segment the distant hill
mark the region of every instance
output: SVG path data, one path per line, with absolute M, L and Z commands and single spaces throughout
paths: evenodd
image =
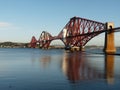
M 10 42 L 0 42 L 0 48 L 25 48 L 29 47 L 29 43 L 22 43 Z

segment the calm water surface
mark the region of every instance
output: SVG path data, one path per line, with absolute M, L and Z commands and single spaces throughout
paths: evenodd
M 81 90 L 94 90 L 92 89 L 99 90 L 103 90 L 101 89 L 108 90 L 120 90 L 120 56 L 118 55 L 113 55 L 95 54 L 97 53 L 101 53 L 101 51 L 97 50 L 88 50 L 85 52 L 67 52 L 63 50 L 59 49 L 46 50 L 34 49 L 7 49 L 1 48 L 0 51 L 0 90 Z M 118 50 L 118 54 L 119 52 L 120 50 Z

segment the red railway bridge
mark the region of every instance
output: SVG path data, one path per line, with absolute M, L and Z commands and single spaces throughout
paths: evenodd
M 114 32 L 116 32 L 120 31 L 120 27 L 116 28 L 114 28 L 114 24 L 109 22 L 107 23 L 102 23 L 100 22 L 87 19 L 78 17 L 74 17 L 70 19 L 70 20 L 60 32 L 57 36 L 53 36 L 49 33 L 45 31 L 42 32 L 39 39 L 37 40 L 34 35 L 31 40 L 30 45 L 31 48 L 35 48 L 38 44 L 40 48 L 49 48 L 50 43 L 54 40 L 59 39 L 63 42 L 66 48 L 69 47 L 79 47 L 79 50 L 83 50 L 82 49 L 87 43 L 88 42 L 93 38 L 98 35 L 105 32 L 105 51 L 108 53 L 115 53 L 116 50 L 114 44 Z

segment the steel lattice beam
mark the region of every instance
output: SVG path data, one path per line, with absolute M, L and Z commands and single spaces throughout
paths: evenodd
M 76 46 L 78 47 L 85 46 L 87 42 L 97 35 L 101 33 L 102 33 L 102 30 L 104 33 L 105 25 L 106 24 L 99 22 L 83 18 L 78 17 L 74 17 L 70 19 L 70 20 L 61 31 L 58 35 L 59 36 L 54 36 L 54 37 L 49 33 L 45 31 L 42 32 L 38 41 L 33 37 L 30 44 L 31 44 L 31 46 L 35 47 L 36 43 L 39 43 L 40 47 L 47 48 L 48 48 L 52 40 L 59 39 L 61 39 L 65 45 L 66 46 Z M 33 44 L 34 42 L 34 46 Z
M 51 34 L 45 31 L 43 31 L 40 36 L 39 40 L 38 40 L 40 47 L 44 48 L 48 48 L 51 42 L 53 37 L 52 36 Z
M 84 18 L 74 17 L 70 19 L 70 20 L 63 29 L 58 36 L 60 37 L 65 44 L 65 45 L 70 46 L 76 46 L 80 47 L 86 45 L 86 43 L 90 40 L 95 36 L 99 34 L 99 33 L 89 35 L 89 32 L 90 33 L 96 32 L 104 30 L 105 26 L 105 24 L 100 22 L 95 21 L 86 19 Z M 88 34 L 88 35 L 82 35 L 84 34 Z M 76 37 L 73 36 L 78 36 Z M 64 41 L 63 39 L 64 37 Z
M 35 48 L 37 44 L 37 41 L 34 35 L 31 40 L 30 45 L 31 48 Z

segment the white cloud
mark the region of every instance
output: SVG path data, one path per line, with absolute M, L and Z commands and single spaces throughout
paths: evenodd
M 12 24 L 7 22 L 0 22 L 0 27 L 8 27 L 12 26 Z
M 0 22 L 0 32 L 2 29 L 2 31 L 6 30 L 4 31 L 9 30 L 19 30 L 19 27 L 17 27 L 13 24 L 8 22 Z

